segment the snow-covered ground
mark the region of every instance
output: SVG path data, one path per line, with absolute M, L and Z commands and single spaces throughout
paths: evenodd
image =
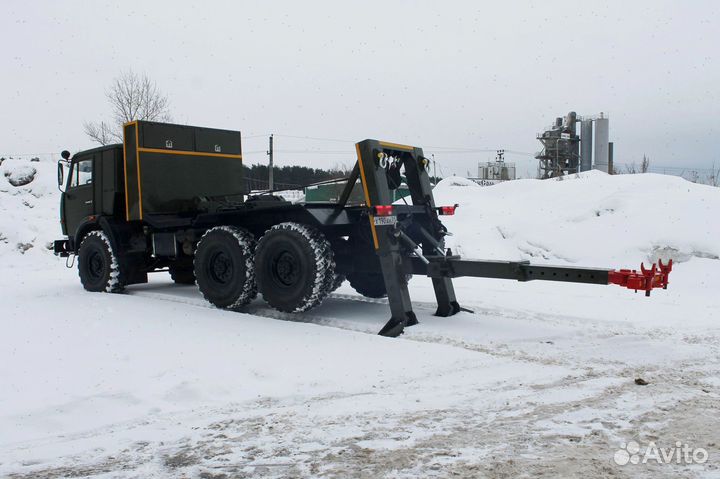
M 437 204 L 460 203 L 456 216 L 444 220 L 454 235 L 447 243 L 463 256 L 493 259 L 525 259 L 545 263 L 632 268 L 659 256 L 676 259 L 669 290 L 654 291 L 650 299 L 619 287 L 471 279 L 455 280 L 460 304 L 475 311 L 448 318 L 433 318 L 434 299 L 429 279 L 413 277 L 411 292 L 420 323 L 395 340 L 374 335 L 389 317 L 387 303 L 358 297 L 346 284 L 318 308 L 300 315 L 278 314 L 258 299 L 242 314 L 217 310 L 204 303 L 195 287 L 173 285 L 164 272 L 120 295 L 87 293 L 80 286 L 75 269 L 69 269 L 46 248 L 59 234 L 54 164 L 4 161 L 0 172 L 0 477 L 28 478 L 45 477 L 398 477 L 720 477 L 720 259 L 720 190 L 665 176 L 585 174 L 562 181 L 521 180 L 482 189 L 461 178 L 446 179 L 436 187 Z M 708 452 L 705 464 L 615 464 L 614 454 L 629 441 L 673 448 L 677 441 Z M 30 167 L 36 170 L 35 180 L 23 187 L 8 182 Z M 641 377 L 650 384 L 634 384 Z

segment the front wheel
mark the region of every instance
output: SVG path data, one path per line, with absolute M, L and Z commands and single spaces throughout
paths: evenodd
M 122 281 L 119 264 L 109 239 L 104 232 L 99 230 L 88 233 L 81 242 L 78 253 L 78 272 L 82 285 L 87 291 L 96 292 L 119 292 L 123 290 L 124 285 Z
M 255 280 L 255 269 L 253 260 L 255 241 L 252 235 L 244 229 L 228 226 L 220 226 L 209 229 L 201 239 L 197 246 L 194 262 L 194 272 L 200 291 L 209 302 L 220 308 L 235 309 L 247 304 L 257 296 L 257 288 Z

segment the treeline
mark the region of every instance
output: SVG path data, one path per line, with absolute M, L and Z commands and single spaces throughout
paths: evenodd
M 349 172 L 341 169 L 332 169 L 328 170 L 311 168 L 302 166 L 273 167 L 273 180 L 275 189 L 286 188 L 294 188 L 331 179 L 348 177 Z M 244 174 L 246 185 L 249 190 L 263 190 L 268 188 L 268 177 L 269 169 L 267 165 L 253 164 L 255 165 L 244 165 Z

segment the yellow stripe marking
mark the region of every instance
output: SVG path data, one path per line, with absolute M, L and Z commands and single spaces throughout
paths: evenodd
M 123 124 L 123 152 L 124 174 L 125 193 L 126 213 L 126 220 L 128 221 L 130 220 L 129 209 L 129 194 L 128 190 L 127 169 L 127 157 L 125 131 L 127 124 Z
M 125 178 L 125 220 L 130 222 L 130 204 L 128 200 L 127 189 L 127 148 L 125 145 L 125 125 L 123 125 L 123 171 Z
M 371 231 L 373 239 L 373 241 L 375 249 L 379 249 L 379 243 L 376 228 L 374 222 L 374 217 L 373 215 L 369 215 L 369 219 L 371 226 Z
M 136 156 L 138 183 L 139 208 L 139 217 L 141 221 L 143 218 L 142 200 L 141 177 L 140 162 L 139 137 L 139 128 L 137 123 L 135 124 L 136 132 Z
M 414 151 L 415 147 L 407 145 L 398 144 L 389 142 L 379 141 L 380 145 L 386 148 L 401 150 L 410 151 Z
M 140 152 L 151 153 L 173 154 L 178 155 L 194 156 L 217 157 L 222 157 L 242 159 L 242 154 L 225 154 L 221 153 L 199 152 L 180 150 L 171 150 L 152 148 L 148 148 L 144 147 L 139 149 Z
M 356 144 L 356 149 L 364 193 L 366 201 L 366 206 L 371 207 L 372 206 L 367 185 L 364 169 L 360 152 L 359 145 L 360 144 Z M 373 241 L 375 249 L 379 249 L 379 244 L 375 227 L 373 215 L 369 215 L 369 219 L 371 228 L 371 232 L 373 237 Z

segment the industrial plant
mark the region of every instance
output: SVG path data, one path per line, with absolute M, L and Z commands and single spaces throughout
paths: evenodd
M 515 163 L 506 163 L 504 159 L 505 149 L 497 150 L 495 161 L 482 163 L 478 163 L 478 172 L 477 177 L 468 178 L 481 186 L 490 186 L 500 182 L 516 179 L 516 167 Z
M 613 170 L 613 143 L 609 141 L 609 117 L 603 112 L 597 115 L 578 115 L 572 110 L 567 116 L 556 118 L 555 123 L 536 136 L 544 148 L 534 156 L 538 161 L 538 178 L 542 179 L 556 177 L 595 169 L 611 174 Z M 594 159 L 593 156 L 593 135 L 594 139 Z M 580 135 L 578 135 L 578 124 L 579 123 Z

